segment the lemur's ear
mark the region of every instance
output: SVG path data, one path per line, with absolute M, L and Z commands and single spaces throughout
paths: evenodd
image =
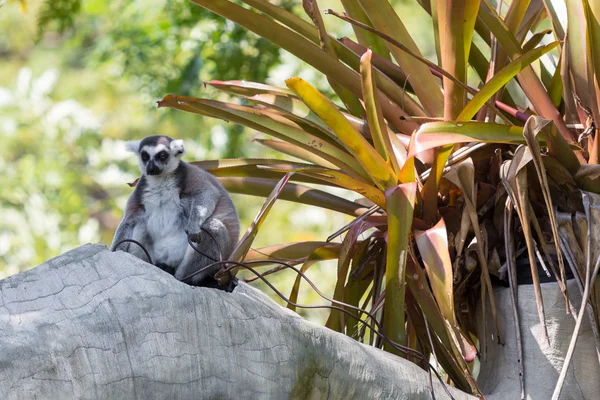
M 139 152 L 139 148 L 141 141 L 142 140 L 138 140 L 136 141 L 127 141 L 125 142 L 125 146 L 127 150 L 134 153 L 138 153 Z
M 184 147 L 183 140 L 172 140 L 170 144 L 170 148 L 173 154 L 177 156 L 182 155 L 186 152 Z

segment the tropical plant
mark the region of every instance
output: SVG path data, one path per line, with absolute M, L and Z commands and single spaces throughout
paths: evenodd
M 475 345 L 486 338 L 485 332 L 476 332 L 473 321 L 477 305 L 485 311 L 487 302 L 496 321 L 495 336 L 502 343 L 491 279 L 507 279 L 515 294 L 516 258 L 529 259 L 541 324 L 545 321 L 536 261 L 554 276 L 564 294 L 567 310 L 572 309 L 566 289 L 565 262 L 579 279 L 589 317 L 598 332 L 598 303 L 591 278 L 599 271 L 590 262 L 597 255 L 590 241 L 597 239 L 595 216 L 600 191 L 599 142 L 595 125 L 598 120 L 600 52 L 592 43 L 600 43 L 600 1 L 566 1 L 568 22 L 566 30 L 549 0 L 514 1 L 494 6 L 487 1 L 418 1 L 431 18 L 438 62 L 425 59 L 391 4 L 385 0 L 341 0 L 345 13 L 320 10 L 316 0 L 302 1 L 310 22 L 265 0 L 242 0 L 250 9 L 228 0 L 191 0 L 282 47 L 324 74 L 343 105 L 336 104 L 299 77 L 286 80 L 286 88 L 248 82 L 212 80 L 208 86 L 242 97 L 242 101 L 225 102 L 175 95 L 166 96 L 159 105 L 241 124 L 273 137 L 255 141 L 292 157 L 289 161 L 260 159 L 230 159 L 196 163 L 215 174 L 233 192 L 269 196 L 267 203 L 231 258 L 235 261 L 292 259 L 304 272 L 319 260 L 338 259 L 338 275 L 333 298 L 363 322 L 376 318 L 390 340 L 424 354 L 426 360 L 433 354 L 455 386 L 475 394 L 481 394 L 471 374 L 476 354 Z M 323 242 L 280 244 L 254 251 L 249 248 L 273 201 L 278 198 L 329 208 L 355 216 L 341 243 Z M 399 355 L 408 356 L 385 340 L 375 340 L 372 331 L 338 310 L 332 310 L 326 326 Z M 335 39 L 325 30 L 324 13 L 351 23 L 357 38 Z M 306 186 L 313 183 L 354 191 L 365 199 L 355 202 Z M 468 84 L 468 66 L 476 72 L 477 90 Z M 290 301 L 296 302 L 300 277 L 290 292 Z M 577 316 L 579 325 L 586 309 L 582 306 Z M 370 314 L 361 313 L 351 306 L 369 309 Z

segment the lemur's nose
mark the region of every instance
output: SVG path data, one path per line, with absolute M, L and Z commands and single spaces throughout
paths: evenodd
M 150 161 L 147 166 L 147 175 L 157 175 L 160 173 L 160 169 L 158 167 L 154 162 L 155 161 Z

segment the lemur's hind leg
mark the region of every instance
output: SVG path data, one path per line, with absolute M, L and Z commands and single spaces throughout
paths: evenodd
M 202 228 L 198 234 L 200 238 L 199 243 L 194 243 L 198 251 L 188 245 L 184 258 L 177 268 L 175 275 L 177 279 L 195 286 L 203 286 L 203 282 L 213 277 L 222 266 L 218 264 L 202 272 L 198 272 L 207 266 L 220 260 L 229 254 L 221 254 L 227 251 L 231 247 L 229 233 L 225 225 L 219 219 L 208 219 L 202 226 Z M 189 276 L 195 273 L 192 277 Z

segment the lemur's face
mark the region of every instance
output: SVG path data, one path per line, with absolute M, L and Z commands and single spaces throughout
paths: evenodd
M 131 142 L 127 142 L 127 147 L 138 155 L 139 166 L 142 174 L 153 176 L 171 173 L 178 167 L 181 157 L 185 152 L 182 140 L 174 140 L 166 136 L 151 136 L 139 141 Z

